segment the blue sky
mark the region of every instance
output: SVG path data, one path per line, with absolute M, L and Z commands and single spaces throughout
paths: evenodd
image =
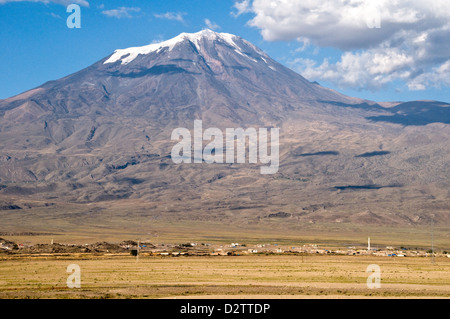
M 277 61 L 293 69 L 311 80 L 349 95 L 380 101 L 435 100 L 450 102 L 450 0 L 437 0 L 430 6 L 426 1 L 416 0 L 393 1 L 379 0 L 379 7 L 370 6 L 368 0 L 354 0 L 352 7 L 344 0 L 303 1 L 261 0 L 171 0 L 121 0 L 98 1 L 90 0 L 0 0 L 0 99 L 9 97 L 78 71 L 111 54 L 115 49 L 146 45 L 152 42 L 167 40 L 183 32 L 196 32 L 208 27 L 218 32 L 225 32 L 238 35 L 257 45 Z M 66 24 L 67 17 L 66 6 L 71 3 L 78 3 L 81 8 L 81 29 L 69 29 Z

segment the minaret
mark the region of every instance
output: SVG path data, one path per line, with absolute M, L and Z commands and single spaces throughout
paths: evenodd
M 139 260 L 139 252 L 140 246 L 140 242 L 138 239 L 137 249 L 136 262 L 140 261 Z
M 367 248 L 369 252 L 371 250 L 370 241 L 370 237 L 368 237 L 368 248 Z

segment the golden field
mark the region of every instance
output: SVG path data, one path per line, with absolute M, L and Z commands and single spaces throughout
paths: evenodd
M 185 298 L 362 298 L 450 298 L 450 258 L 436 258 L 434 265 L 429 258 L 411 257 L 404 258 L 394 257 L 310 255 L 276 255 L 165 257 L 146 256 L 134 257 L 126 254 L 104 255 L 73 254 L 65 255 L 3 256 L 0 260 L 0 298 Z M 366 272 L 367 266 L 377 264 L 381 269 L 381 289 L 371 289 L 367 288 L 367 279 L 370 274 Z M 66 270 L 69 264 L 78 264 L 81 270 L 81 288 L 67 288 L 67 279 L 69 275 Z

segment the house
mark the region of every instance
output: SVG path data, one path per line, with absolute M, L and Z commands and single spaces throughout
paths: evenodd
M 240 256 L 240 253 L 237 251 L 229 251 L 228 253 L 227 251 L 227 256 Z

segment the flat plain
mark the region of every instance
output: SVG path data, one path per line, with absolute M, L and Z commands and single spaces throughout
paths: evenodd
M 72 298 L 235 298 L 406 298 L 450 298 L 450 258 L 437 258 L 432 264 L 430 258 L 416 257 L 407 258 L 395 257 L 307 255 L 287 256 L 275 255 L 167 257 L 143 256 L 137 258 L 129 255 L 109 254 L 98 256 L 78 254 L 56 256 L 49 255 L 2 257 L 0 264 L 0 298 Z M 67 288 L 67 279 L 70 274 L 65 271 L 70 264 L 78 264 L 81 270 L 81 288 Z M 381 270 L 381 287 L 377 289 L 368 289 L 367 280 L 370 273 L 366 272 L 367 267 L 373 264 L 379 265 Z

